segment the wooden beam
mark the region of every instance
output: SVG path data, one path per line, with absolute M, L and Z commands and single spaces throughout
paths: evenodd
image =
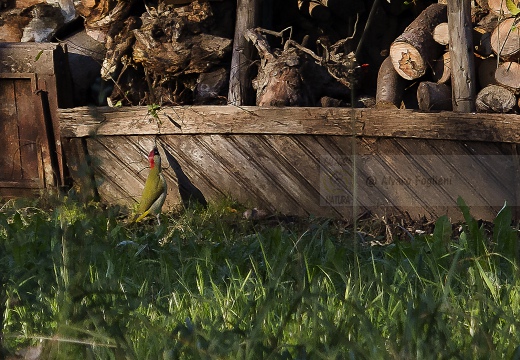
M 452 96 L 453 110 L 459 112 L 475 112 L 476 87 L 475 76 L 473 38 L 471 16 L 471 0 L 452 0 L 447 2 L 449 35 L 449 44 L 452 75 Z
M 254 104 L 254 96 L 253 89 L 251 85 L 251 73 L 250 68 L 253 57 L 254 46 L 244 36 L 246 30 L 257 27 L 258 23 L 261 1 L 257 0 L 237 0 L 237 8 L 235 30 L 233 45 L 233 51 L 231 63 L 228 98 L 230 104 L 239 106 L 242 105 L 249 105 Z
M 512 114 L 502 114 L 439 112 L 422 112 L 411 110 L 382 110 L 366 109 L 305 107 L 301 108 L 289 107 L 246 107 L 224 106 L 187 106 L 162 108 L 155 116 L 150 115 L 146 107 L 111 108 L 107 107 L 82 107 L 59 110 L 62 137 L 67 138 L 96 136 L 131 135 L 183 135 L 206 134 L 262 134 L 285 135 L 353 135 L 351 117 L 353 113 L 356 120 L 355 136 L 433 139 L 514 143 L 520 143 L 520 116 Z

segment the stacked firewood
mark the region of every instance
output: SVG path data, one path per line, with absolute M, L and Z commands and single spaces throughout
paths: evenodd
M 78 57 L 70 58 L 73 74 L 86 73 L 75 80 L 75 88 L 85 87 L 84 80 L 91 82 L 80 95 L 90 97 L 93 103 L 100 105 L 108 103 L 124 105 L 167 104 L 171 105 L 201 103 L 225 104 L 233 39 L 235 0 L 154 0 L 150 1 L 122 0 L 17 0 L 7 2 L 0 7 L 0 42 L 34 42 L 64 41 L 73 52 L 79 52 L 82 59 L 94 53 L 99 65 L 93 78 L 85 79 L 87 73 L 92 73 L 91 69 L 81 68 L 84 64 L 77 61 Z M 80 37 L 69 33 L 79 27 L 86 36 Z M 103 54 L 99 54 L 99 45 L 104 48 Z
M 107 29 L 94 22 L 86 21 L 87 31 L 98 32 L 105 38 L 106 53 L 101 70 L 101 77 L 106 81 L 113 82 L 115 88 L 109 98 L 109 104 L 135 105 L 146 104 L 177 105 L 181 104 L 204 103 L 222 104 L 226 102 L 225 95 L 229 73 L 229 60 L 232 48 L 233 1 L 214 3 L 206 1 L 189 1 L 183 5 L 178 0 L 160 2 L 157 7 L 149 7 L 139 16 L 128 16 L 113 22 Z
M 376 99 L 377 107 L 402 107 L 402 101 L 406 87 L 416 90 L 419 109 L 427 111 L 434 110 L 452 110 L 451 79 L 462 69 L 452 69 L 449 50 L 450 36 L 447 20 L 446 4 L 433 4 L 420 14 L 391 45 L 389 57 L 383 62 L 379 72 Z M 477 85 L 476 108 L 478 112 L 512 112 L 518 109 L 518 102 L 517 98 L 520 94 L 520 30 L 517 26 L 519 21 L 508 8 L 514 9 L 518 0 L 481 0 L 472 9 L 474 60 Z M 463 69 L 463 71 L 471 71 L 474 69 Z

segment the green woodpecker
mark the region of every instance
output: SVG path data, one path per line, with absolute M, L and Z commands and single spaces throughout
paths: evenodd
M 159 225 L 160 223 L 159 217 L 163 205 L 165 201 L 167 192 L 167 185 L 164 177 L 161 171 L 161 158 L 157 147 L 154 147 L 149 154 L 148 157 L 150 165 L 150 171 L 146 181 L 137 213 L 131 223 L 139 221 L 148 215 L 156 215 Z

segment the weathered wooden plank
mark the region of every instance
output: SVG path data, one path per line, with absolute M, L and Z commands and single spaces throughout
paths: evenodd
M 21 179 L 22 175 L 21 168 L 19 147 L 18 126 L 18 114 L 17 103 L 15 95 L 15 81 L 10 79 L 0 79 L 0 143 L 3 147 L 0 157 L 0 179 L 5 180 L 10 180 Z
M 43 125 L 43 114 L 39 111 L 35 111 L 34 97 L 31 86 L 31 79 L 19 79 L 15 81 L 15 89 L 18 117 L 19 150 L 21 160 L 22 178 L 27 179 L 40 180 L 39 168 L 40 168 L 38 153 L 37 139 L 41 137 Z M 43 187 L 43 180 L 41 184 Z
M 333 176 L 325 172 L 331 170 L 321 166 L 320 158 L 315 155 L 323 153 L 323 151 L 316 153 L 309 151 L 308 147 L 302 145 L 301 138 L 313 138 L 313 136 L 302 135 L 296 136 L 265 135 L 264 137 L 275 153 L 275 156 L 284 160 L 283 166 L 289 168 L 295 178 L 294 183 L 285 185 L 290 187 L 299 186 L 306 188 L 313 203 L 314 211 L 311 212 L 315 215 L 338 217 L 342 215 L 342 212 L 335 208 L 331 202 L 325 197 L 321 188 L 323 186 L 322 181 L 322 176 Z M 300 206 L 306 207 L 306 203 Z
M 475 217 L 491 220 L 504 201 L 515 205 L 515 174 L 511 149 L 503 144 L 464 142 L 441 140 L 377 138 L 355 138 L 350 137 L 318 135 L 251 135 L 200 134 L 196 135 L 126 136 L 107 136 L 87 138 L 88 152 L 91 156 L 100 198 L 106 202 L 132 206 L 139 197 L 147 174 L 146 154 L 156 141 L 164 151 L 164 171 L 168 184 L 167 208 L 176 207 L 182 203 L 180 177 L 185 177 L 209 202 L 228 196 L 244 204 L 287 214 L 326 216 L 350 218 L 354 215 L 369 211 L 379 216 L 387 216 L 398 213 L 415 218 L 425 216 L 431 220 L 446 213 L 455 220 L 462 218 L 456 205 L 459 194 L 470 206 Z M 357 191 L 356 208 L 353 207 L 353 154 L 357 154 Z M 426 181 L 433 177 L 450 180 L 445 184 Z M 167 157 L 173 161 L 168 164 Z
M 67 86 L 68 63 L 65 55 L 66 49 L 56 44 L 32 43 L 0 43 L 0 97 L 0 143 L 5 146 L 0 161 L 0 179 L 17 180 L 29 179 L 38 181 L 41 188 L 64 184 L 61 142 L 57 112 L 58 103 L 63 106 L 70 106 L 71 92 L 62 89 Z M 9 193 L 7 187 L 3 193 Z M 58 89 L 58 82 L 62 88 Z
M 439 139 L 463 141 L 482 141 L 515 143 L 520 142 L 520 116 L 512 114 L 459 113 L 449 112 L 427 113 L 411 110 L 388 110 L 333 108 L 298 108 L 211 106 L 164 107 L 158 113 L 156 118 L 149 114 L 146 107 L 110 108 L 94 108 L 84 107 L 59 110 L 62 137 L 79 137 L 112 135 L 237 134 L 270 134 L 289 135 L 308 134 L 331 135 L 353 135 L 351 116 L 355 116 L 355 135 L 367 137 L 381 137 Z

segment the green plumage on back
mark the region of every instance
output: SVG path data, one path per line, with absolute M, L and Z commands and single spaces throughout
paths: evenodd
M 160 213 L 166 197 L 167 191 L 167 185 L 164 177 L 161 171 L 161 159 L 157 148 L 156 147 L 149 153 L 150 170 L 142 194 L 137 213 L 132 222 L 136 222 L 141 220 L 149 214 L 158 216 Z

